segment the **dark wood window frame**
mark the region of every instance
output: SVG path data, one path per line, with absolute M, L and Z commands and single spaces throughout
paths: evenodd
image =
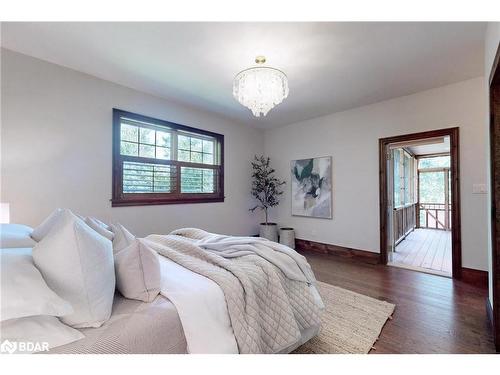
M 147 116 L 113 108 L 113 158 L 112 181 L 112 206 L 132 206 L 155 205 L 177 204 L 223 202 L 224 198 L 224 135 Z M 121 155 L 120 149 L 121 133 L 121 118 L 125 118 L 139 122 L 151 124 L 159 128 L 164 127 L 170 130 L 185 132 L 195 135 L 213 138 L 216 143 L 216 153 L 218 162 L 211 164 L 196 163 L 174 160 L 168 160 L 135 156 Z M 136 162 L 170 166 L 175 169 L 176 178 L 171 179 L 174 185 L 173 192 L 163 193 L 123 193 L 123 162 Z M 181 185 L 180 173 L 182 167 L 212 169 L 215 173 L 215 193 L 181 193 Z
M 452 277 L 460 280 L 462 276 L 461 237 L 460 182 L 459 141 L 459 127 L 454 127 L 416 133 L 408 134 L 379 139 L 379 206 L 380 210 L 379 214 L 380 222 L 380 263 L 387 264 L 388 260 L 387 245 L 389 240 L 387 237 L 387 210 L 389 203 L 387 199 L 389 187 L 387 185 L 387 147 L 392 143 L 412 141 L 421 139 L 450 136 L 450 155 L 451 159 L 450 163 L 452 202 L 452 213 L 451 217 L 452 227 L 451 231 L 452 241 Z

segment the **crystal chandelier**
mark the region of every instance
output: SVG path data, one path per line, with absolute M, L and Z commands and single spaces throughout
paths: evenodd
M 281 71 L 277 69 L 263 65 L 266 61 L 265 56 L 258 56 L 255 60 L 258 66 L 246 69 L 238 73 L 234 79 L 233 88 L 233 96 L 244 106 L 250 109 L 255 117 L 265 116 L 273 108 L 287 98 L 289 92 L 287 76 Z

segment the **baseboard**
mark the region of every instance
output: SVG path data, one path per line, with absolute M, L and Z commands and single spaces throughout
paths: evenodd
M 484 288 L 488 288 L 488 272 L 486 271 L 479 270 L 462 267 L 461 272 L 461 279 L 462 281 L 473 285 L 479 287 Z
M 374 264 L 378 264 L 380 260 L 380 254 L 367 251 L 350 248 L 345 247 L 331 244 L 327 244 L 313 241 L 309 240 L 300 239 L 296 239 L 296 250 L 300 252 L 312 252 L 324 254 L 328 254 L 345 258 L 349 258 L 357 260 L 365 263 Z
M 492 329 L 492 332 L 494 332 L 494 326 L 493 313 L 493 309 L 489 297 L 487 298 L 486 299 L 486 311 L 488 320 Z

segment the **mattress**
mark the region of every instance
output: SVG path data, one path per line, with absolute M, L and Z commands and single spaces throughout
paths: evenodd
M 187 354 L 187 344 L 177 311 L 172 303 L 166 298 L 160 295 L 152 302 L 148 303 L 127 299 L 117 293 L 114 300 L 112 316 L 103 326 L 96 328 L 79 329 L 86 337 L 75 342 L 55 348 L 45 353 L 52 354 Z M 281 351 L 280 354 L 289 353 L 318 334 L 321 327 L 315 326 L 301 331 L 301 339 L 295 344 Z
M 117 293 L 115 296 L 111 318 L 99 328 L 93 328 L 79 329 L 85 336 L 85 338 L 75 342 L 49 350 L 48 354 L 175 354 L 187 352 L 187 346 L 181 323 L 176 308 L 168 299 L 160 295 L 152 303 L 146 303 L 139 301 L 127 299 Z

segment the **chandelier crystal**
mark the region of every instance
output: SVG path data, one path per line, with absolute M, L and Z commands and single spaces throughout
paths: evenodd
M 273 108 L 287 98 L 289 92 L 287 76 L 281 71 L 277 69 L 263 65 L 266 61 L 264 56 L 258 56 L 255 61 L 259 65 L 242 71 L 237 74 L 234 80 L 233 87 L 233 96 L 244 106 L 250 109 L 255 117 L 265 116 Z

